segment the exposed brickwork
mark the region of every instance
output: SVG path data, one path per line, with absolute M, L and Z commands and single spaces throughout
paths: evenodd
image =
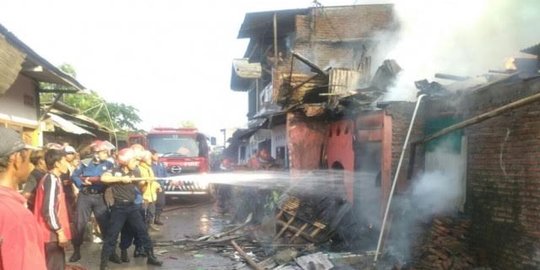
M 468 138 L 467 199 L 467 210 L 473 219 L 472 234 L 473 245 L 479 250 L 480 264 L 489 265 L 495 269 L 540 269 L 540 101 L 467 128 L 465 134 Z M 473 94 L 464 96 L 460 109 L 466 119 L 529 95 L 540 92 L 540 79 L 496 85 Z
M 326 66 L 338 67 L 353 68 L 354 64 L 359 61 L 361 52 L 363 45 L 369 51 L 367 56 L 375 53 L 375 41 L 379 38 L 378 33 L 383 31 L 388 32 L 394 32 L 396 29 L 396 24 L 394 18 L 392 5 L 360 5 L 356 6 L 330 7 L 312 9 L 309 15 L 305 15 L 297 16 L 295 21 L 296 31 L 294 46 L 294 50 L 303 55 L 324 69 Z M 295 69 L 299 71 L 305 71 L 306 67 L 298 61 L 295 64 Z
M 355 6 L 329 7 L 311 9 L 310 16 L 306 16 L 297 19 L 297 42 L 303 42 L 327 40 L 343 41 L 353 39 L 374 37 L 377 32 L 395 28 L 396 24 L 393 15 L 393 5 L 357 5 Z
M 392 116 L 392 162 L 391 177 L 390 181 L 393 180 L 404 144 L 416 103 L 412 102 L 392 102 L 385 110 L 387 114 Z M 407 178 L 410 155 L 411 148 L 409 148 L 405 154 L 398 181 L 398 191 L 405 191 L 408 186 Z M 423 133 L 423 106 L 420 106 L 418 114 L 413 129 L 409 143 L 415 139 L 421 137 Z M 423 164 L 422 153 L 422 148 L 417 148 L 415 162 L 415 166 L 419 166 Z

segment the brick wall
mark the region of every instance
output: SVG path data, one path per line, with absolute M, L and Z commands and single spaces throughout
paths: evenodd
M 479 251 L 480 263 L 496 269 L 540 269 L 540 101 L 467 128 L 465 134 L 468 138 L 467 209 L 472 218 L 472 244 Z M 460 108 L 466 119 L 529 95 L 540 92 L 540 79 L 496 85 L 465 97 Z
M 312 9 L 309 16 L 299 16 L 296 21 L 297 31 L 297 42 L 329 40 L 340 41 L 353 39 L 374 37 L 377 32 L 396 28 L 396 21 L 394 20 L 393 5 L 357 5 L 355 6 L 327 7 Z
M 390 182 L 393 180 L 404 144 L 416 103 L 412 102 L 392 102 L 386 109 L 385 107 L 386 114 L 392 116 L 392 156 Z M 409 144 L 409 147 L 405 154 L 403 162 L 400 171 L 400 176 L 398 180 L 398 191 L 405 191 L 409 183 L 407 180 L 408 169 L 411 149 Z M 422 136 L 423 132 L 423 106 L 420 106 L 409 143 Z M 423 161 L 421 155 L 423 149 L 419 147 L 416 152 L 415 165 L 417 167 L 423 164 Z
M 368 56 L 376 53 L 376 43 L 379 37 L 377 34 L 383 31 L 388 32 L 393 32 L 397 29 L 393 11 L 393 5 L 358 5 L 356 6 L 328 7 L 312 9 L 309 15 L 305 15 L 297 16 L 295 21 L 296 31 L 294 46 L 294 50 L 303 55 L 321 67 L 324 68 L 328 66 L 350 68 L 358 62 L 361 54 L 362 46 L 366 47 L 368 51 Z M 304 71 L 309 70 L 301 62 L 295 61 L 295 68 L 299 71 Z M 374 63 L 377 65 L 381 63 Z

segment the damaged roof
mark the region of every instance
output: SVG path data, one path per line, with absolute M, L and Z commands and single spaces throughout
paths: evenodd
M 22 68 L 20 72 L 28 77 L 40 82 L 44 82 L 51 83 L 71 88 L 75 91 L 81 91 L 85 89 L 85 87 L 75 79 L 62 71 L 56 67 L 39 55 L 33 50 L 2 25 L 0 23 L 0 37 L 3 37 L 10 44 L 26 55 L 22 65 L 21 63 Z

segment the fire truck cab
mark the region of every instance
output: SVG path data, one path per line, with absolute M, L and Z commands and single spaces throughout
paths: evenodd
M 199 182 L 185 181 L 180 177 L 175 178 L 174 176 L 180 176 L 188 174 L 194 174 L 207 173 L 209 170 L 209 148 L 206 136 L 194 128 L 155 128 L 144 134 L 131 134 L 128 138 L 128 144 L 131 145 L 137 143 L 142 145 L 147 149 L 156 151 L 160 155 L 160 160 L 166 167 L 168 176 L 173 176 L 173 178 L 163 179 L 158 179 L 161 183 L 166 195 L 209 194 L 209 185 Z

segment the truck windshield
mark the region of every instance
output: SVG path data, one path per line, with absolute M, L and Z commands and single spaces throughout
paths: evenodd
M 153 149 L 164 156 L 168 156 L 173 157 L 173 156 L 182 157 L 199 157 L 199 146 L 197 141 L 193 138 L 188 136 L 184 136 L 176 134 L 164 134 L 162 135 L 148 135 L 149 149 Z

